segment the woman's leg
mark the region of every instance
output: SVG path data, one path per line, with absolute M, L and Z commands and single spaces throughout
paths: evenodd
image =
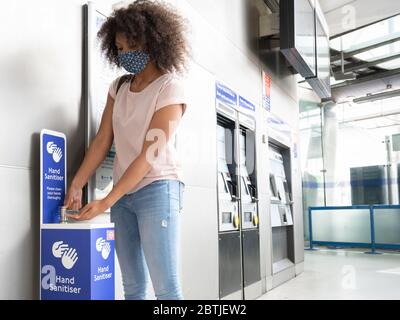
M 137 214 L 141 241 L 155 292 L 157 299 L 162 300 L 182 300 L 183 298 L 179 279 L 178 266 L 179 242 L 179 229 L 181 202 L 181 193 L 183 186 L 182 182 L 170 180 L 160 180 L 153 183 L 136 192 L 133 196 L 134 209 Z
M 126 195 L 117 202 L 111 209 L 111 221 L 115 223 L 115 243 L 117 255 L 121 269 L 124 291 L 126 300 L 146 300 L 146 290 L 148 282 L 148 272 L 144 257 L 143 251 L 140 240 L 138 224 L 136 215 L 133 211 L 131 206 L 132 198 L 130 195 Z

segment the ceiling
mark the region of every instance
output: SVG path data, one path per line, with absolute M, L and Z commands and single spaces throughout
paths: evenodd
M 400 13 L 400 1 L 396 0 L 319 0 L 320 5 L 325 15 L 330 31 L 331 37 L 355 29 Z M 355 17 L 355 20 L 350 18 Z
M 331 71 L 332 99 L 338 102 L 351 101 L 356 98 L 379 94 L 395 90 L 400 91 L 400 0 L 318 0 L 330 30 L 331 62 Z M 277 6 L 279 11 L 279 0 L 255 0 L 260 10 L 274 11 Z
M 379 93 L 389 92 L 400 89 L 400 14 L 360 28 L 333 38 L 330 43 L 331 51 L 331 64 L 333 76 L 332 79 L 332 94 L 335 101 L 339 102 L 346 101 L 350 101 L 356 98 Z
M 331 44 L 331 67 L 336 79 L 332 78 L 332 95 L 334 100 L 338 102 L 351 101 L 356 98 L 378 93 L 389 92 L 400 88 L 400 40 L 400 14 L 400 1 L 396 0 L 318 0 L 324 13 L 330 30 Z M 348 80 L 340 79 L 345 75 L 351 76 Z M 342 52 L 343 54 L 343 66 L 342 63 Z

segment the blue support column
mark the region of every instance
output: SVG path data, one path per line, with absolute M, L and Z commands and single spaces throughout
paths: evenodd
M 370 220 L 371 238 L 371 251 L 369 252 L 364 252 L 367 254 L 380 254 L 376 252 L 375 232 L 374 217 L 374 207 L 372 204 L 370 207 Z

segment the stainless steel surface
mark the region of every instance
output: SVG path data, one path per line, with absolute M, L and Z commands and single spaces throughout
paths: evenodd
M 219 243 L 219 274 L 220 296 L 222 298 L 235 293 L 236 292 L 242 292 L 242 266 L 240 231 L 234 231 L 232 232 L 221 233 L 218 235 Z
M 59 208 L 60 214 L 60 218 L 61 218 L 60 220 L 62 224 L 64 224 L 68 222 L 67 212 L 67 208 L 65 207 L 61 207 Z
M 277 227 L 272 229 L 272 233 L 273 253 L 273 263 L 275 263 L 281 260 L 287 259 L 288 257 L 288 233 L 287 235 L 288 229 L 285 227 Z
M 246 300 L 255 298 L 252 294 L 249 298 L 246 294 L 246 289 L 256 283 L 260 282 L 261 278 L 260 273 L 260 253 L 259 234 L 259 230 L 255 229 L 256 230 L 246 230 L 242 232 L 243 258 L 243 268 L 244 290 L 244 296 Z M 256 297 L 261 296 L 261 291 L 260 291 Z

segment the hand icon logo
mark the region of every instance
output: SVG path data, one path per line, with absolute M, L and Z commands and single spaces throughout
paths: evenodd
M 62 157 L 62 149 L 57 146 L 54 142 L 48 142 L 46 148 L 48 153 L 52 155 L 53 156 L 53 160 L 57 163 L 59 163 Z
M 101 237 L 97 239 L 96 242 L 96 250 L 99 252 L 101 252 L 104 245 L 105 244 L 105 240 Z
M 68 251 L 68 246 L 67 244 L 63 244 L 63 241 L 58 241 L 53 244 L 52 249 L 53 256 L 56 258 L 61 258 L 63 254 L 67 249 Z
M 111 251 L 111 247 L 109 242 L 106 242 L 103 247 L 101 253 L 104 260 L 106 260 L 109 256 Z
M 47 145 L 47 151 L 49 154 L 53 154 L 55 150 L 57 147 L 56 143 L 55 145 L 54 142 L 48 142 Z
M 67 252 L 66 251 L 62 257 L 62 261 L 61 259 L 63 265 L 66 269 L 70 269 L 74 266 L 78 259 L 78 257 L 75 249 L 70 248 Z
M 109 256 L 111 251 L 111 247 L 110 243 L 105 241 L 102 237 L 101 237 L 96 240 L 96 250 L 99 252 L 101 252 L 101 254 L 104 260 L 106 260 Z
M 63 241 L 58 241 L 53 244 L 52 248 L 52 252 L 54 257 L 59 259 L 61 258 L 62 265 L 67 269 L 71 269 L 74 266 L 78 259 L 78 255 L 77 254 L 76 249 L 70 248 L 68 244 L 64 244 Z
M 61 148 L 59 148 L 57 147 L 53 154 L 53 160 L 57 163 L 59 163 L 62 157 L 62 152 Z

